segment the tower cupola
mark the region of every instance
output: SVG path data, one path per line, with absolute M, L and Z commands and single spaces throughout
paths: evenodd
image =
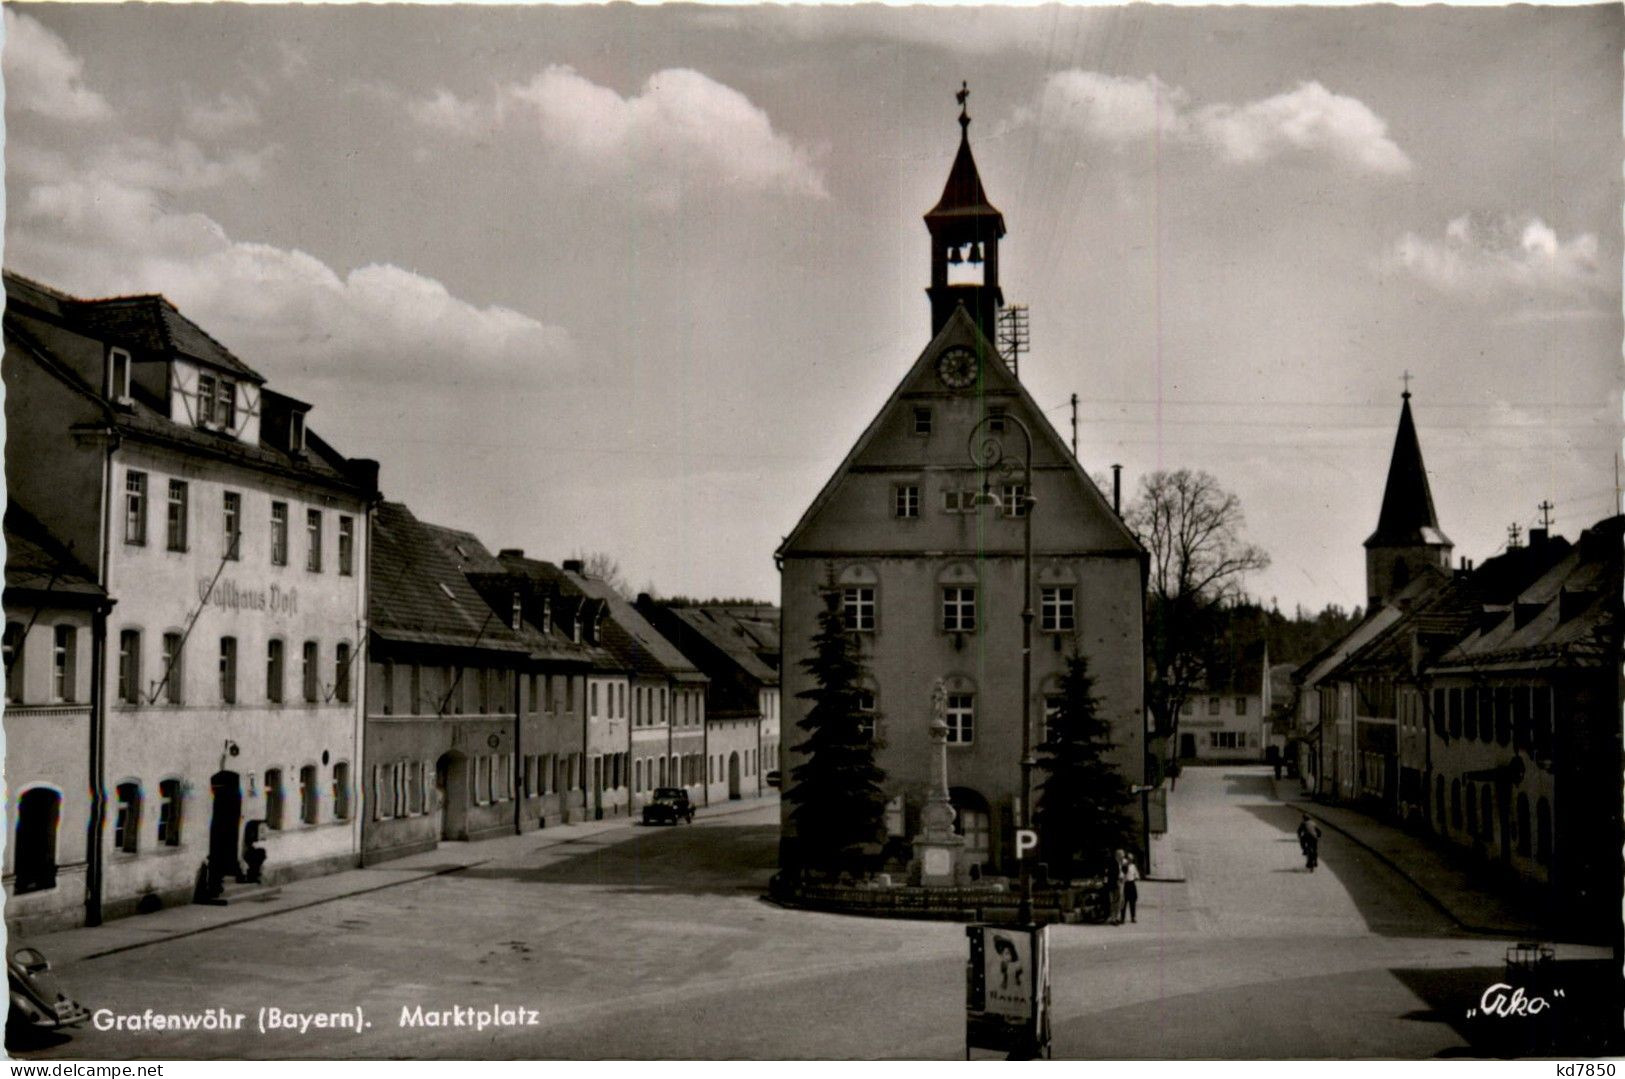
M 1005 232 L 1003 216 L 987 199 L 968 140 L 968 84 L 963 83 L 956 96 L 960 106 L 961 141 L 940 200 L 924 217 L 931 239 L 931 282 L 928 293 L 931 302 L 933 335 L 939 333 L 956 307 L 963 304 L 988 340 L 995 340 L 995 323 L 1003 298 L 999 283 L 998 245 Z

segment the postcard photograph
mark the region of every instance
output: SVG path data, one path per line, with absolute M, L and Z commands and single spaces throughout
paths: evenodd
M 28 1061 L 1038 1059 L 1191 1061 L 1603 1057 L 1625 1054 L 1622 965 L 1621 64 L 1621 6 L 1468 7 L 13 4 L 4 5 L 4 888 L 10 1056 Z

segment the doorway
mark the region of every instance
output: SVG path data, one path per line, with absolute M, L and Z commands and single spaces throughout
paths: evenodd
M 242 872 L 238 859 L 242 800 L 240 777 L 236 772 L 222 771 L 211 776 L 211 812 L 209 838 L 209 861 L 211 872 L 216 881 L 241 878 Z
M 454 749 L 441 756 L 436 763 L 436 798 L 440 820 L 439 836 L 443 840 L 467 840 L 466 818 L 469 798 L 469 782 L 466 756 Z
M 741 790 L 741 773 L 739 753 L 736 751 L 730 753 L 728 763 L 728 796 L 730 800 L 738 800 L 742 797 Z
M 1179 756 L 1182 758 L 1193 758 L 1197 755 L 1196 744 L 1196 740 L 1193 734 L 1186 733 L 1180 735 L 1180 749 Z

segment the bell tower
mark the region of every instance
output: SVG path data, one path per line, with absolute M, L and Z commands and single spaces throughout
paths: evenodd
M 1364 543 L 1367 556 L 1368 610 L 1386 603 L 1422 574 L 1448 575 L 1453 544 L 1439 527 L 1411 409 L 1408 371 L 1400 415 L 1377 528 Z
M 988 202 L 968 141 L 968 84 L 963 83 L 956 96 L 960 109 L 961 142 L 940 200 L 924 217 L 931 239 L 931 282 L 928 292 L 932 308 L 932 335 L 939 333 L 957 306 L 963 304 L 989 342 L 995 341 L 997 312 L 1004 302 L 999 283 L 998 244 L 1005 232 L 1002 214 Z

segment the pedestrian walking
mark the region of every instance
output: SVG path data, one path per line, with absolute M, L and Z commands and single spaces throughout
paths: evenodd
M 1108 924 L 1121 924 L 1123 915 L 1124 884 L 1122 871 L 1124 852 L 1118 849 L 1108 856 L 1107 863 L 1106 881 L 1109 910 L 1108 917 Z
M 1123 873 L 1123 891 L 1125 907 L 1131 922 L 1137 922 L 1137 882 L 1140 876 L 1133 853 L 1129 853 L 1124 864 Z
M 1301 850 L 1305 858 L 1308 871 L 1313 872 L 1318 864 L 1318 845 L 1322 834 L 1320 829 L 1306 813 L 1297 830 Z

